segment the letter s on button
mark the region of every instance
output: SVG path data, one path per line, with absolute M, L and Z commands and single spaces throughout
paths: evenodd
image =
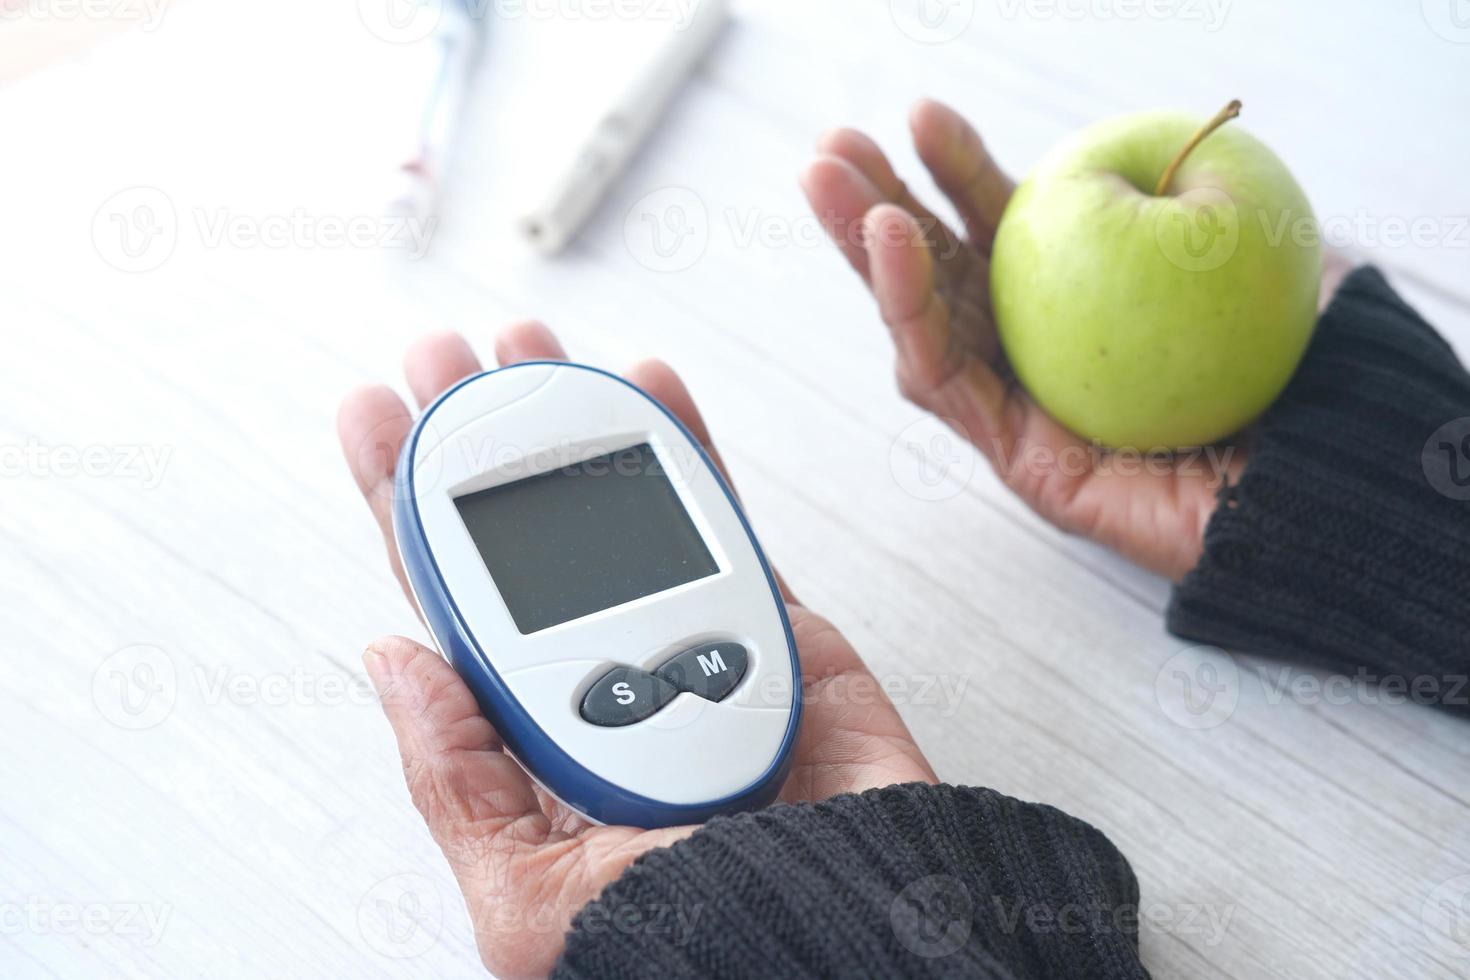
M 652 715 L 678 695 L 678 690 L 670 683 L 645 671 L 625 665 L 609 668 L 593 685 L 583 699 L 580 710 L 582 718 L 592 724 L 607 727 L 617 727 L 635 723 Z

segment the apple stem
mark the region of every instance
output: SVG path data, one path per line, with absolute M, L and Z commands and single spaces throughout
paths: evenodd
M 1233 99 L 1210 120 L 1196 131 L 1171 162 L 1159 180 L 1154 191 L 1154 196 L 1163 196 L 1173 179 L 1178 169 L 1190 153 L 1209 135 L 1229 120 L 1237 117 L 1243 105 L 1239 99 Z

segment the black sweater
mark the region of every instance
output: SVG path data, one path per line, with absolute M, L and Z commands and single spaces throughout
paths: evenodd
M 1137 952 L 1138 885 L 1124 857 L 1097 829 L 1047 805 L 1016 801 L 986 789 L 912 784 L 714 819 L 685 841 L 644 855 L 577 916 L 554 975 L 567 978 L 841 976 L 945 976 L 1035 980 L 1148 977 Z M 1207 530 L 1201 563 L 1176 587 L 1168 613 L 1169 628 L 1184 638 L 1324 665 L 1421 702 L 1466 712 L 1470 655 L 1470 378 L 1442 339 L 1393 293 L 1376 269 L 1361 269 L 1349 277 L 1323 316 L 1302 365 L 1253 438 L 1249 465 L 1239 483 L 1226 489 Z

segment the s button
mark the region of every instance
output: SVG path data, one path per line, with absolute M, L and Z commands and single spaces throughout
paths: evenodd
M 584 697 L 581 707 L 582 717 L 592 724 L 605 727 L 620 727 L 646 719 L 662 708 L 679 693 L 678 689 L 666 680 L 633 667 L 619 666 L 611 669 L 598 680 Z

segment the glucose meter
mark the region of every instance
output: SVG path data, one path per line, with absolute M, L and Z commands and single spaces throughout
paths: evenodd
M 793 639 L 775 579 L 734 496 L 703 450 L 671 413 L 635 386 L 602 370 L 564 362 L 528 362 L 473 376 L 452 387 L 422 414 L 405 442 L 395 481 L 394 530 L 402 564 L 426 624 L 515 759 L 555 797 L 597 822 L 653 827 L 703 821 L 716 813 L 762 806 L 774 798 L 787 773 L 800 715 L 800 672 Z

